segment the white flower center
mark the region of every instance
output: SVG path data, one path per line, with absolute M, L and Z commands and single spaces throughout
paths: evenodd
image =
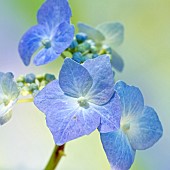
M 51 40 L 47 39 L 44 39 L 42 42 L 43 46 L 47 49 L 51 47 Z
M 88 108 L 89 106 L 88 100 L 86 98 L 82 97 L 80 97 L 80 99 L 79 97 L 77 101 L 80 107 Z
M 121 120 L 120 124 L 121 128 L 125 134 L 126 133 L 127 133 L 128 130 L 130 130 L 130 120 L 126 117 L 122 117 Z

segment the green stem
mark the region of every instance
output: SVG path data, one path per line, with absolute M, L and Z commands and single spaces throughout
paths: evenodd
M 64 152 L 65 145 L 59 146 L 56 145 L 54 148 L 53 152 L 47 165 L 45 169 L 43 170 L 55 170 L 55 169 L 57 166 L 59 162 L 63 155 L 64 156 L 65 155 Z
M 62 52 L 61 56 L 64 60 L 66 57 Z

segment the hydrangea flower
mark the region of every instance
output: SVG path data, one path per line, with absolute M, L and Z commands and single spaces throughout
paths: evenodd
M 74 35 L 74 26 L 70 25 L 71 11 L 67 0 L 46 0 L 39 10 L 37 14 L 37 16 L 38 24 L 30 28 L 23 36 L 20 41 L 18 49 L 21 58 L 25 65 L 29 65 L 32 55 L 35 54 L 34 60 L 34 64 L 37 65 L 41 65 L 46 64 L 56 59 L 71 43 L 73 39 Z
M 78 25 L 79 32 L 82 32 L 87 34 L 89 38 L 90 38 L 95 41 L 97 45 L 102 46 L 106 49 L 111 56 L 111 63 L 114 68 L 121 72 L 123 70 L 124 64 L 123 60 L 122 59 L 119 54 L 114 51 L 115 47 L 119 46 L 123 41 L 124 35 L 124 28 L 122 24 L 121 23 L 107 22 L 99 25 L 95 28 L 92 27 L 86 24 L 80 22 Z
M 120 125 L 121 125 L 120 129 L 112 132 L 106 133 L 101 133 L 101 137 L 102 143 L 108 159 L 111 165 L 112 170 L 129 170 L 134 160 L 136 150 L 143 150 L 148 148 L 155 144 L 159 140 L 162 135 L 163 131 L 161 123 L 154 109 L 150 107 L 144 105 L 144 100 L 142 95 L 139 89 L 133 86 L 127 86 L 124 82 L 120 81 L 115 84 L 115 90 L 119 96 L 121 101 L 123 110 L 122 113 Z
M 2 125 L 8 121 L 11 117 L 11 110 L 14 105 L 17 101 L 19 95 L 19 91 L 16 84 L 13 80 L 13 76 L 12 73 L 4 73 L 0 72 L 0 125 Z
M 48 84 L 35 98 L 34 103 L 41 111 L 45 113 L 46 117 L 47 125 L 52 133 L 56 144 L 61 145 L 69 141 L 77 138 L 81 136 L 90 134 L 92 132 L 97 128 L 98 128 L 100 132 L 109 132 L 113 130 L 118 129 L 120 125 L 120 118 L 121 106 L 120 101 L 117 94 L 114 93 L 114 76 L 112 71 L 109 56 L 104 55 L 94 59 L 90 59 L 84 62 L 84 64 L 82 65 L 69 58 L 66 58 L 63 65 L 59 75 L 59 80 L 55 80 Z

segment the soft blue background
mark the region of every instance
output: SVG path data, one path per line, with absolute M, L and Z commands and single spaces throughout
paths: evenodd
M 73 12 L 72 22 L 76 24 L 79 20 L 95 26 L 105 21 L 121 21 L 125 27 L 125 40 L 121 47 L 116 50 L 123 56 L 125 63 L 125 68 L 123 73 L 117 75 L 116 79 L 122 79 L 128 83 L 140 87 L 145 97 L 145 102 L 156 109 L 162 122 L 164 129 L 164 136 L 155 146 L 145 151 L 141 151 L 137 152 L 136 159 L 132 170 L 169 170 L 170 152 L 170 113 L 169 109 L 170 103 L 170 21 L 170 0 L 108 0 L 103 1 L 95 0 L 70 0 Z M 37 110 L 32 104 L 20 104 L 15 107 L 13 118 L 8 124 L 0 128 L 0 169 L 5 170 L 35 170 L 42 169 L 47 161 L 54 145 L 52 137 L 45 124 L 44 115 Z M 26 68 L 22 63 L 17 52 L 17 48 L 18 42 L 21 36 L 28 28 L 36 23 L 36 12 L 43 0 L 0 0 L 0 71 L 10 71 L 14 72 L 16 76 L 30 72 L 40 73 L 51 72 L 57 75 L 63 59 L 59 59 L 53 63 L 40 67 L 36 67 L 32 65 Z M 68 143 L 66 150 L 67 157 L 63 158 L 59 166 L 58 170 L 109 170 L 109 165 L 101 146 L 98 133 L 96 132 L 91 135 Z

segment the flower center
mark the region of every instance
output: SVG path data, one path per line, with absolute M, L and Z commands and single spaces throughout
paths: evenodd
M 47 49 L 51 47 L 51 41 L 48 39 L 46 39 L 42 41 L 43 46 Z
M 130 123 L 126 118 L 122 118 L 121 121 L 120 126 L 121 124 L 121 128 L 124 132 L 125 134 L 129 129 L 130 131 Z
M 89 106 L 88 100 L 86 98 L 82 97 L 78 98 L 78 101 L 77 101 L 80 107 L 88 108 Z

